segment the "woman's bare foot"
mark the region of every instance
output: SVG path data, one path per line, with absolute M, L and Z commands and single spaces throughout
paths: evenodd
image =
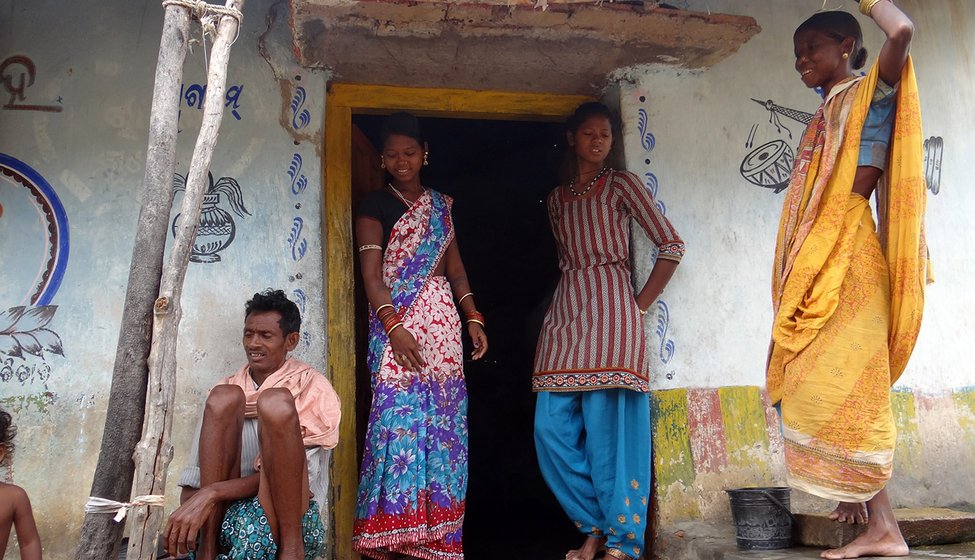
M 834 511 L 829 514 L 829 519 L 842 523 L 857 524 L 867 524 L 869 519 L 867 508 L 865 503 L 861 503 L 839 502 Z
M 601 548 L 603 548 L 606 538 L 602 536 L 588 535 L 581 548 L 576 550 L 571 550 L 565 555 L 566 560 L 593 560 Z
M 820 557 L 831 560 L 867 557 L 900 557 L 909 555 L 909 549 L 900 531 L 886 488 L 884 488 L 866 503 L 869 514 L 866 532 L 847 545 L 838 549 L 825 550 Z
M 895 535 L 889 533 L 875 534 L 869 530 L 849 544 L 839 549 L 826 550 L 821 554 L 822 558 L 833 560 L 866 557 L 901 557 L 909 555 L 909 548 L 899 532 Z

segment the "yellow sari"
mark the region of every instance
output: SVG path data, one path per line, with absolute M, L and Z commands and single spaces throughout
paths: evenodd
M 865 501 L 881 490 L 890 479 L 896 435 L 888 390 L 905 369 L 919 332 L 927 272 L 927 255 L 923 225 L 926 197 L 923 170 L 921 119 L 915 74 L 909 57 L 898 86 L 896 112 L 887 169 L 877 189 L 880 223 L 879 235 L 867 200 L 852 192 L 862 127 L 876 86 L 878 71 L 876 64 L 867 76 L 842 82 L 833 88 L 803 134 L 784 206 L 777 237 L 772 290 L 775 314 L 766 383 L 772 402 L 781 404 L 788 479 L 791 486 L 822 497 L 849 502 Z

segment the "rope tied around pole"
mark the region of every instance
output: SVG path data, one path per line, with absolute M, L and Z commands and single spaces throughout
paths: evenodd
M 234 18 L 237 23 L 237 32 L 234 39 L 231 44 L 235 42 L 239 33 L 242 22 L 243 16 L 242 12 L 236 8 L 214 5 L 202 0 L 163 0 L 161 5 L 165 8 L 171 6 L 179 6 L 188 9 L 195 18 L 200 21 L 205 36 L 210 35 L 215 37 L 217 24 L 220 18 L 225 16 Z
M 142 506 L 159 507 L 163 507 L 165 503 L 165 495 L 141 495 L 134 498 L 132 502 L 119 502 L 103 498 L 90 496 L 85 506 L 85 513 L 115 513 L 114 522 L 120 522 L 126 517 L 127 511 L 133 507 Z

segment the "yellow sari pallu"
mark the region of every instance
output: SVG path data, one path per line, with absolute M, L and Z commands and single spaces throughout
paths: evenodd
M 850 502 L 867 501 L 883 488 L 891 475 L 896 434 L 890 404 L 889 388 L 904 370 L 920 329 L 927 270 L 927 255 L 923 227 L 925 195 L 919 103 L 912 61 L 907 59 L 898 88 L 896 113 L 887 170 L 878 187 L 879 235 L 867 200 L 851 191 L 859 152 L 860 135 L 878 79 L 877 65 L 863 78 L 853 78 L 834 87 L 804 132 L 778 230 L 773 277 L 774 320 L 766 383 L 772 402 L 781 404 L 788 480 L 793 487 L 826 498 Z

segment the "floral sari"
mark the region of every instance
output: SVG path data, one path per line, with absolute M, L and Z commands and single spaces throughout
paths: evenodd
M 462 364 L 461 324 L 446 277 L 432 275 L 454 236 L 449 197 L 428 189 L 395 224 L 383 256 L 382 275 L 405 327 L 416 338 L 427 365 L 419 372 L 410 372 L 394 361 L 388 338 L 374 311 L 370 309 L 370 330 L 367 362 L 372 376 L 373 401 L 369 417 L 359 485 L 353 540 L 354 550 L 369 558 L 388 559 L 396 553 L 429 560 L 459 560 L 463 558 L 461 539 L 467 483 L 467 396 Z
M 883 489 L 891 475 L 896 432 L 890 402 L 889 389 L 905 369 L 919 332 L 928 270 L 923 221 L 925 205 L 919 101 L 912 63 L 909 58 L 898 86 L 896 113 L 888 167 L 878 186 L 879 229 L 875 223 L 867 200 L 852 191 L 862 128 L 879 75 L 876 65 L 866 76 L 835 85 L 804 134 L 786 198 L 778 234 L 773 281 L 774 321 L 766 383 L 772 402 L 781 404 L 787 473 L 790 485 L 818 496 L 848 502 L 864 502 Z

